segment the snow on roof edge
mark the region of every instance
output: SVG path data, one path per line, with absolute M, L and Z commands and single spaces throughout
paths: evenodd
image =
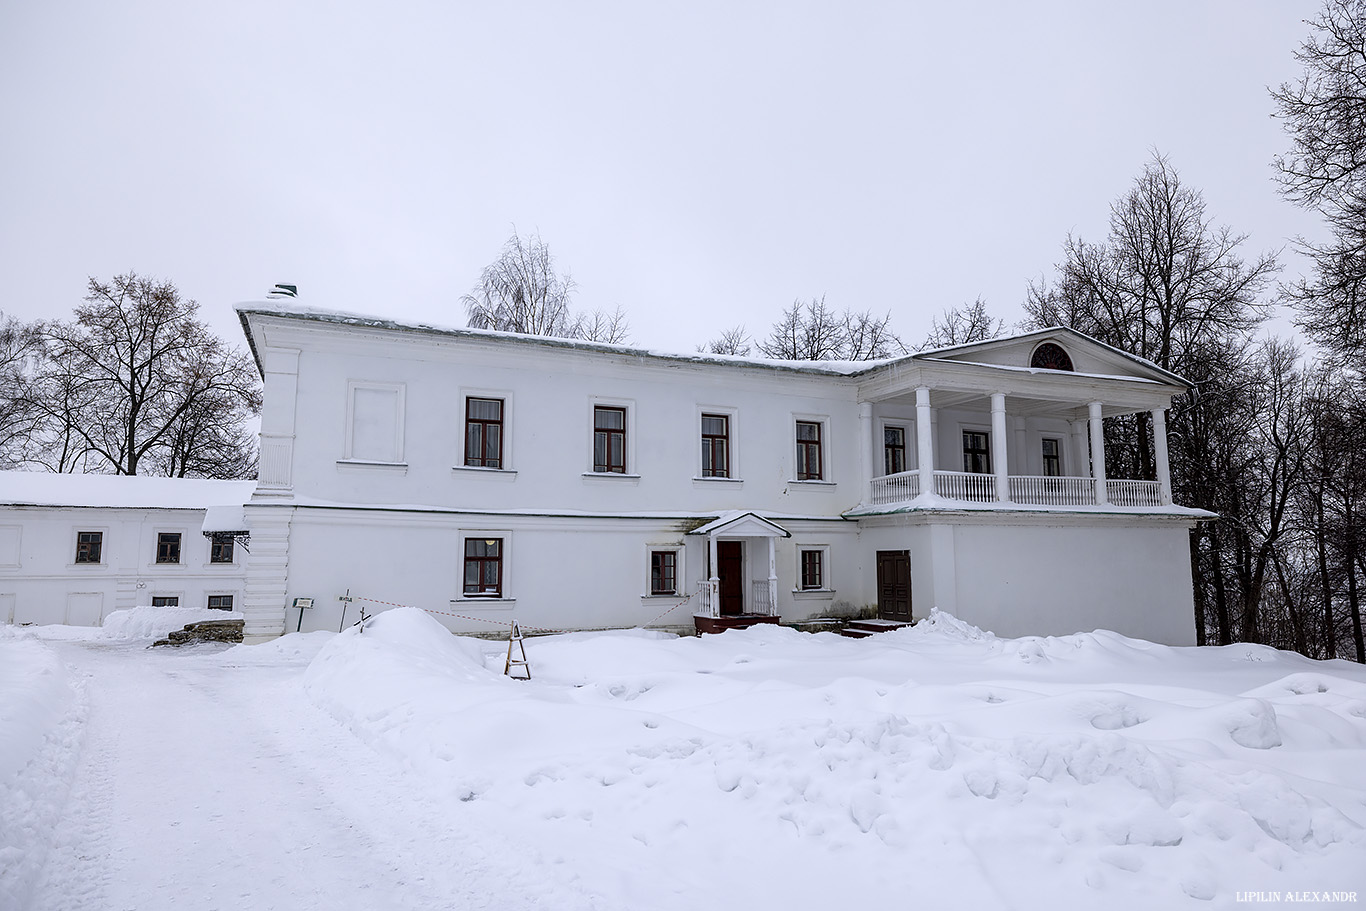
M 404 321 L 347 311 L 314 307 L 286 299 L 239 302 L 235 307 L 255 355 L 248 317 L 255 314 L 395 331 L 421 332 L 475 339 L 502 339 L 517 343 L 572 350 L 592 351 L 621 356 L 646 357 L 667 360 L 849 377 L 892 363 L 906 360 L 911 356 L 863 361 L 795 361 L 697 352 L 689 354 L 610 343 L 418 322 Z

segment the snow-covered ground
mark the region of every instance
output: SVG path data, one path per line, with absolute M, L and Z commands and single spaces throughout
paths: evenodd
M 144 640 L 0 629 L 0 908 L 560 909 L 821 909 L 841 907 L 1128 909 L 1294 904 L 1333 898 L 1366 902 L 1366 668 L 1243 645 L 1214 649 L 1172 649 L 1101 632 L 1053 639 L 1000 640 L 941 615 L 914 628 L 859 641 L 769 627 L 687 640 L 637 630 L 528 639 L 532 681 L 503 678 L 504 644 L 453 637 L 420 611 L 385 612 L 362 633 L 295 635 L 264 645 L 146 651 Z

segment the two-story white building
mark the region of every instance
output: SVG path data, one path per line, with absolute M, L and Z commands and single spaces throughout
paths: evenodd
M 253 544 L 243 601 L 249 642 L 297 628 L 337 628 L 360 597 L 370 612 L 392 603 L 423 606 L 456 631 L 492 632 L 513 618 L 529 628 L 572 629 L 644 625 L 716 627 L 764 616 L 794 619 L 875 608 L 887 620 L 920 617 L 936 606 L 1003 635 L 1058 634 L 1101 627 L 1176 645 L 1194 642 L 1188 530 L 1207 514 L 1171 504 L 1163 414 L 1185 382 L 1158 367 L 1069 330 L 1056 329 L 879 362 L 799 363 L 655 352 L 626 347 L 414 324 L 271 301 L 238 305 L 241 320 L 265 381 L 259 484 L 246 509 Z M 1158 468 L 1157 480 L 1112 479 L 1105 475 L 1102 417 L 1151 412 Z M 290 608 L 299 597 L 313 600 L 310 612 Z
M 97 627 L 111 611 L 145 605 L 237 610 L 241 606 L 247 556 L 243 506 L 255 488 L 255 482 L 9 471 L 0 471 L 0 624 L 62 624 Z

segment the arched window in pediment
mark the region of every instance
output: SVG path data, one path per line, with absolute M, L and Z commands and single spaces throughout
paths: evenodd
M 1052 342 L 1045 342 L 1035 349 L 1032 356 L 1030 366 L 1036 368 L 1069 371 L 1073 372 L 1074 368 L 1070 357 L 1062 347 Z

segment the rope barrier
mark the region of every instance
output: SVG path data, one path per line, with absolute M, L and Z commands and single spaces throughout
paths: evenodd
M 565 629 L 548 628 L 527 626 L 519 624 L 515 621 L 504 621 L 483 617 L 479 617 L 419 606 L 385 601 L 356 595 L 352 595 L 353 600 L 394 607 L 419 609 L 427 612 L 466 620 L 511 628 L 516 624 L 523 630 L 549 634 L 582 631 L 608 631 L 625 628 L 623 627 L 612 627 Z M 694 592 L 641 625 L 647 627 L 692 600 L 696 593 Z

